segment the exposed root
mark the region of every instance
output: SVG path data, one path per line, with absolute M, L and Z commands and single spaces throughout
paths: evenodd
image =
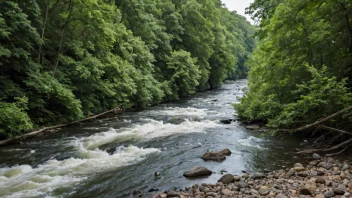
M 343 153 L 348 150 L 351 146 L 350 144 L 349 146 L 347 146 L 339 152 L 337 153 L 329 154 L 324 155 L 327 157 L 329 157 L 339 155 Z

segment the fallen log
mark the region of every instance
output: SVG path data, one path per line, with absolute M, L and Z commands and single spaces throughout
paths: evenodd
M 326 129 L 332 131 L 341 133 L 351 135 L 352 137 L 352 133 L 347 131 L 342 130 L 330 127 L 324 125 L 320 125 L 319 128 Z
M 89 117 L 76 121 L 71 122 L 66 124 L 61 124 L 53 126 L 47 127 L 30 132 L 23 135 L 18 136 L 0 141 L 0 146 L 3 146 L 16 142 L 27 138 L 38 134 L 46 131 L 56 129 L 74 125 L 84 122 L 85 122 L 98 118 L 110 113 L 115 113 L 115 114 L 124 112 L 122 111 L 124 110 L 119 108 L 115 108 L 110 110 L 93 116 Z
M 294 131 L 297 132 L 305 130 L 309 128 L 314 127 L 332 119 L 333 118 L 334 118 L 344 113 L 352 110 L 352 106 L 349 107 L 333 114 L 329 116 L 319 120 L 311 124 L 309 124 L 305 126 L 299 128 Z
M 352 138 L 348 140 L 332 147 L 328 149 L 310 149 L 297 152 L 296 154 L 311 154 L 317 152 L 328 152 L 338 149 L 342 147 L 347 146 L 352 143 Z

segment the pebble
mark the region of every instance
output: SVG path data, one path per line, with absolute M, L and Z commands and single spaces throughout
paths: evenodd
M 327 198 L 334 197 L 335 195 L 333 191 L 328 191 L 324 193 L 324 197 Z
M 267 173 L 266 175 L 262 173 L 252 173 L 250 178 L 246 172 L 243 176 L 234 176 L 229 174 L 221 180 L 223 181 L 212 184 L 201 184 L 200 186 L 196 184 L 191 187 L 185 187 L 183 191 L 178 192 L 174 189 L 166 193 L 160 193 L 153 197 L 156 198 L 169 198 L 173 197 L 186 198 L 231 198 L 235 197 L 240 198 L 263 197 L 288 198 L 286 197 L 303 198 L 313 197 L 318 198 L 327 198 L 331 197 L 346 198 L 351 197 L 352 187 L 352 172 L 351 167 L 348 162 L 339 163 L 339 161 L 325 158 L 320 158 L 319 161 L 309 162 L 309 166 L 303 166 L 303 164 L 298 163 L 291 167 L 285 170 L 279 170 Z

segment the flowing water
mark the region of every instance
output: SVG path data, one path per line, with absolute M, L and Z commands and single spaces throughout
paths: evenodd
M 130 197 L 133 191 L 139 189 L 148 191 L 153 188 L 165 190 L 175 187 L 181 188 L 195 184 L 206 183 L 215 183 L 225 171 L 232 174 L 240 175 L 242 170 L 250 171 L 261 171 L 265 169 L 277 169 L 292 163 L 292 159 L 294 148 L 299 145 L 298 139 L 290 138 L 283 139 L 270 137 L 260 138 L 260 133 L 248 130 L 240 123 L 223 124 L 218 120 L 235 118 L 236 116 L 231 104 L 238 101 L 246 87 L 246 80 L 228 82 L 219 89 L 202 93 L 175 103 L 168 103 L 137 112 L 130 112 L 84 124 L 80 126 L 65 129 L 59 133 L 46 137 L 37 137 L 20 145 L 16 145 L 0 148 L 0 197 L 22 198 L 31 197 Z M 233 153 L 224 162 L 205 162 L 200 158 L 206 151 L 219 151 L 228 147 Z M 211 176 L 202 178 L 190 179 L 183 177 L 183 172 L 197 166 L 205 166 L 214 172 Z M 160 172 L 160 177 L 155 177 L 154 172 Z

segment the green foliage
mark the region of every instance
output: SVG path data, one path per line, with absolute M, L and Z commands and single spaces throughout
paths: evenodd
M 327 67 L 323 67 L 322 70 L 318 70 L 313 67 L 307 65 L 308 68 L 312 75 L 312 79 L 309 82 L 297 85 L 297 90 L 294 90 L 292 94 L 300 98 L 294 103 L 290 103 L 284 106 L 283 111 L 276 117 L 269 121 L 269 125 L 274 126 L 290 126 L 305 123 L 311 123 L 321 118 L 322 117 L 330 115 L 346 107 L 346 104 L 352 104 L 352 94 L 346 86 L 346 79 L 338 81 L 336 77 L 329 77 L 326 71 Z
M 33 128 L 32 127 L 32 123 L 29 117 L 25 111 L 26 109 L 27 111 L 27 105 L 28 99 L 26 98 L 16 98 L 16 102 L 12 103 L 10 103 L 0 102 L 0 112 L 1 110 L 0 119 L 0 137 L 11 137 L 19 134 L 19 132 Z
M 352 3 L 345 1 L 337 2 L 332 0 L 320 2 L 283 0 L 276 0 L 266 1 L 256 0 L 248 11 L 253 13 L 253 17 L 261 19 L 260 27 L 257 33 L 260 39 L 257 47 L 246 63 L 251 69 L 249 76 L 249 91 L 239 104 L 234 105 L 241 117 L 252 120 L 261 120 L 268 121 L 270 126 L 283 127 L 294 127 L 311 122 L 340 110 L 352 104 L 351 97 L 351 73 L 349 72 L 351 67 L 352 43 L 348 41 L 351 37 L 352 33 L 349 22 L 352 17 L 351 13 L 346 12 L 346 9 L 351 8 Z
M 195 93 L 199 84 L 200 74 L 199 68 L 196 64 L 197 60 L 196 58 L 192 58 L 190 53 L 182 50 L 178 51 L 174 51 L 168 59 L 168 68 L 171 70 L 173 74 L 170 79 L 169 85 L 172 89 L 177 91 L 173 96 L 168 96 L 172 99 L 180 99 L 178 98 L 189 95 Z
M 243 64 L 253 47 L 253 27 L 241 16 L 222 7 L 220 0 L 179 0 L 117 0 L 113 1 L 97 0 L 30 0 L 22 1 L 0 0 L 0 109 L 3 113 L 0 118 L 0 136 L 7 137 L 19 134 L 30 129 L 60 123 L 70 122 L 114 108 L 142 108 L 193 94 L 197 91 L 220 86 L 226 78 L 234 79 L 246 76 L 247 70 Z

